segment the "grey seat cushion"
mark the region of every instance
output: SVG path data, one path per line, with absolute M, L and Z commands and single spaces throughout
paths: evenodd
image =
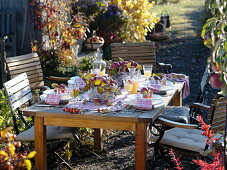
M 189 110 L 191 110 L 187 107 L 183 106 L 167 106 L 167 108 L 161 113 L 160 117 L 173 121 L 178 122 L 184 123 L 188 123 L 189 115 Z
M 175 128 L 174 128 L 165 132 L 165 133 L 161 141 L 159 142 L 162 144 L 188 150 L 196 152 L 200 152 L 205 148 L 206 142 L 206 136 L 200 134 L 204 133 L 203 132 L 202 130 L 194 129 Z M 151 138 L 155 138 L 152 140 L 156 140 L 158 138 L 155 136 L 151 136 Z
M 47 140 L 51 140 L 62 139 L 72 138 L 73 136 L 73 128 L 69 127 L 52 126 L 47 126 L 46 128 Z M 23 141 L 34 141 L 34 126 L 29 129 L 17 135 L 17 136 L 16 140 Z

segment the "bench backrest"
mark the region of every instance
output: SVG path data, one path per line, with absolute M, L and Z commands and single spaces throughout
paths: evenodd
M 29 54 L 18 56 L 6 58 L 7 70 L 8 70 L 9 78 L 11 79 L 19 75 L 20 74 L 25 72 L 27 74 L 28 78 L 31 88 L 44 86 L 43 74 L 41 65 L 40 60 L 37 54 L 38 53 L 29 53 Z
M 130 60 L 137 62 L 142 65 L 147 64 L 152 64 L 153 66 L 153 70 L 156 70 L 156 52 L 155 43 L 153 42 L 139 42 L 135 43 L 113 43 L 111 44 L 112 58 L 112 62 L 119 61 L 119 58 L 123 58 L 122 59 L 127 61 Z

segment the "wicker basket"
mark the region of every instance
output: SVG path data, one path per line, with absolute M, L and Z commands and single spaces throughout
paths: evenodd
M 161 32 L 159 33 L 153 33 L 148 35 L 148 39 L 152 41 L 161 41 L 169 39 L 170 35 L 170 33 Z

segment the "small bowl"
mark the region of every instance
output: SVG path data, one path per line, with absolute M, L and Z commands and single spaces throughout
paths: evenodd
M 95 42 L 90 43 L 86 42 L 84 42 L 85 47 L 90 50 L 95 50 L 103 46 L 104 42 L 97 43 Z

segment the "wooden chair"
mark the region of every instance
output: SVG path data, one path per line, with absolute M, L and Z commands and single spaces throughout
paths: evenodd
M 34 140 L 34 126 L 29 126 L 29 124 L 26 120 L 23 115 L 23 113 L 20 109 L 23 105 L 27 103 L 32 99 L 32 95 L 30 86 L 29 85 L 29 81 L 27 76 L 26 73 L 23 73 L 19 75 L 10 80 L 5 83 L 4 84 L 4 88 L 9 101 L 12 112 L 11 111 L 15 130 L 17 135 L 17 140 L 22 141 L 26 141 L 33 142 Z M 50 141 L 62 139 L 70 139 L 74 137 L 74 129 L 69 127 L 49 126 L 47 126 L 47 140 Z M 62 164 L 65 164 L 69 169 L 73 169 L 55 152 L 55 148 L 52 152 L 62 161 L 63 161 Z M 22 132 L 19 129 L 19 124 L 18 126 L 19 119 L 22 120 L 24 126 L 26 130 Z
M 160 135 L 159 137 L 155 136 L 152 136 L 153 140 L 156 140 L 155 146 L 155 150 L 154 152 L 156 157 L 158 152 L 158 148 L 160 148 L 160 145 L 165 147 L 166 148 L 172 148 L 177 151 L 176 152 L 182 154 L 180 155 L 195 156 L 202 156 L 201 153 L 203 153 L 208 147 L 206 143 L 206 136 L 200 135 L 204 132 L 203 131 L 199 129 L 199 125 L 197 124 L 187 124 L 175 122 L 164 118 L 157 118 L 156 123 L 162 124 L 164 128 L 163 129 L 159 129 L 160 131 Z M 211 105 L 212 106 L 208 106 L 200 103 L 195 103 L 190 107 L 197 107 L 201 109 L 207 110 L 209 114 L 206 123 L 211 125 L 212 126 L 212 130 L 214 130 L 214 133 L 219 132 L 224 130 L 225 123 L 226 117 L 226 111 L 227 99 L 223 97 L 218 96 L 218 97 L 214 99 Z M 175 127 L 171 129 L 166 131 L 164 126 L 168 126 Z M 217 135 L 217 137 L 221 137 L 219 136 Z
M 27 73 L 27 74 L 31 89 L 43 89 L 41 90 L 48 89 L 48 87 L 46 86 L 44 86 L 44 80 L 43 73 L 41 65 L 40 60 L 37 53 L 29 53 L 29 54 L 6 58 L 5 61 L 7 65 L 8 75 L 9 75 L 9 79 L 11 79 L 17 76 L 22 73 Z M 46 79 L 53 81 L 59 81 L 64 82 L 70 79 L 71 78 L 65 77 L 57 77 L 51 76 Z
M 172 68 L 172 65 L 170 64 L 158 63 L 156 59 L 156 50 L 155 43 L 153 42 L 139 42 L 135 43 L 113 43 L 111 44 L 112 58 L 112 62 L 119 61 L 119 58 L 123 58 L 122 59 L 127 61 L 130 60 L 137 62 L 142 65 L 146 64 L 150 64 L 153 65 L 153 68 L 152 68 L 154 72 L 158 71 L 167 72 Z

